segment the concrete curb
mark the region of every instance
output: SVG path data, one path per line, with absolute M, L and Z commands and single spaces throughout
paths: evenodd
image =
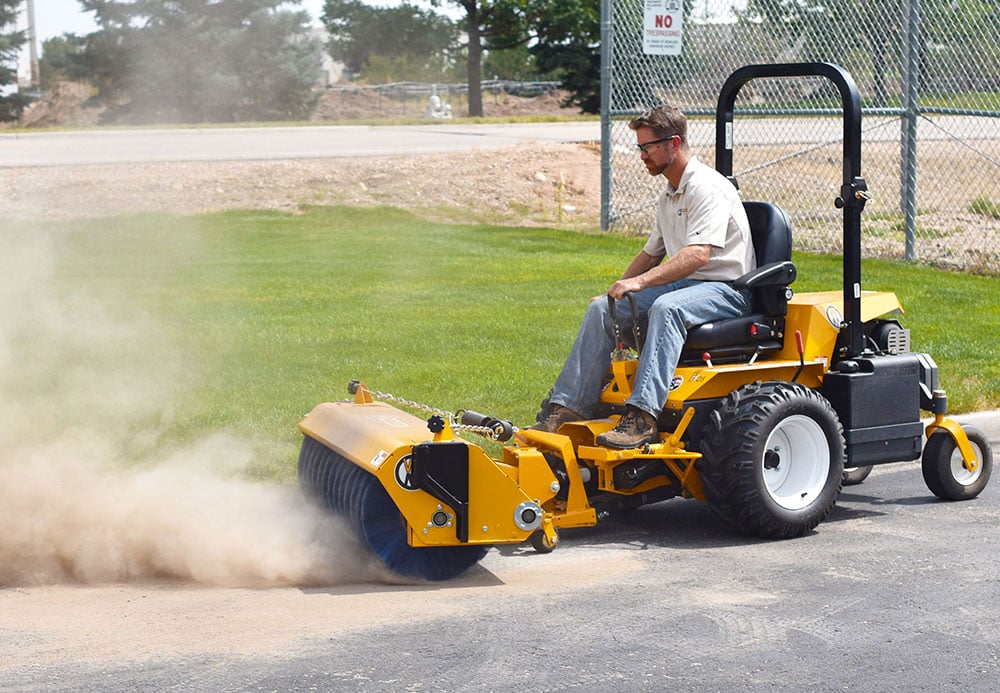
M 1000 450 L 1000 410 L 987 411 L 957 414 L 950 417 L 962 424 L 967 424 L 975 426 L 985 433 L 994 449 Z

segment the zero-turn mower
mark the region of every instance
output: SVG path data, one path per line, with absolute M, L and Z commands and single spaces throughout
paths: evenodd
M 565 423 L 557 433 L 515 428 L 510 422 L 469 411 L 442 412 L 352 383 L 350 400 L 318 404 L 299 425 L 305 437 L 298 462 L 300 483 L 307 494 L 347 521 L 360 541 L 398 576 L 437 581 L 457 576 L 481 559 L 491 545 L 529 542 L 541 553 L 554 549 L 560 528 L 593 526 L 605 515 L 678 496 L 706 502 L 737 529 L 768 538 L 796 537 L 813 529 L 831 512 L 843 484 L 861 481 L 873 465 L 921 458 L 924 480 L 932 493 L 945 500 L 973 499 L 987 486 L 993 457 L 984 433 L 946 418 L 946 400 L 932 356 L 909 351 L 909 333 L 895 317 L 902 309 L 894 293 L 861 290 L 861 213 L 869 195 L 861 171 L 861 107 L 856 84 L 845 70 L 829 63 L 749 65 L 734 72 L 723 85 L 717 107 L 716 168 L 736 183 L 732 175 L 732 127 L 735 98 L 743 85 L 756 78 L 823 76 L 833 82 L 841 95 L 844 119 L 842 188 L 834 204 L 843 210 L 843 288 L 837 291 L 792 295 L 791 228 L 787 214 L 770 203 L 746 202 L 759 267 L 734 283 L 751 291 L 751 315 L 692 327 L 659 422 L 660 442 L 628 451 L 599 447 L 594 438 L 615 426 L 615 414 L 629 396 L 636 364 L 628 349 L 617 349 L 602 395 L 609 417 Z M 481 447 L 455 435 L 472 432 L 505 443 L 494 458 Z M 426 420 L 394 406 L 390 402 L 430 413 Z M 642 348 L 638 325 L 632 327 L 635 348 Z M 933 418 L 924 426 L 921 409 Z

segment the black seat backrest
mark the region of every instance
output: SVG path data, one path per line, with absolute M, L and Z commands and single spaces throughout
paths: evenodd
M 791 260 L 792 243 L 791 224 L 786 212 L 772 203 L 752 201 L 743 203 L 749 222 L 758 268 L 771 263 Z
M 791 262 L 792 240 L 790 219 L 782 209 L 772 204 L 763 202 L 745 202 L 758 267 L 734 281 L 734 287 L 750 289 L 750 314 L 734 318 L 723 319 L 689 328 L 680 362 L 687 365 L 702 363 L 702 354 L 709 352 L 717 361 L 738 361 L 765 354 L 777 353 L 782 349 L 784 336 L 784 318 L 791 293 L 789 285 L 795 278 L 795 267 Z

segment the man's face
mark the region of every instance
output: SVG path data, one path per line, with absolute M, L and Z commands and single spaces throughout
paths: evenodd
M 637 146 L 640 150 L 640 155 L 650 175 L 654 176 L 663 174 L 675 162 L 675 143 L 678 137 L 660 138 L 651 128 L 640 128 L 635 131 Z

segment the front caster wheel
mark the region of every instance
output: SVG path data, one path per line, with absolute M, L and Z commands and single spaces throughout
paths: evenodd
M 557 544 L 551 543 L 543 531 L 539 529 L 534 532 L 530 535 L 529 540 L 533 548 L 537 553 L 544 554 L 551 553 Z
M 843 485 L 846 486 L 861 484 L 869 476 L 873 469 L 873 465 L 871 465 L 857 467 L 845 468 L 843 476 Z
M 977 463 L 974 470 L 967 469 L 963 456 L 951 434 L 945 431 L 935 431 L 928 439 L 922 455 L 922 471 L 925 482 L 930 491 L 940 498 L 951 501 L 972 499 L 979 495 L 988 483 L 992 468 L 992 454 L 989 440 L 983 432 L 973 426 L 962 426 L 975 455 Z

